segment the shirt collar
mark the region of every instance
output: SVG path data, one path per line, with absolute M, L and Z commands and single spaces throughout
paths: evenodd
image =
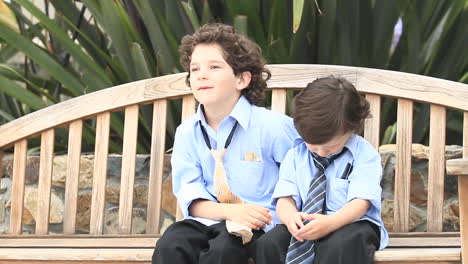
M 352 154 L 354 160 L 355 157 L 355 154 L 357 150 L 358 146 L 358 136 L 356 134 L 352 133 L 345 145 L 345 148 L 346 146 L 351 154 Z
M 229 117 L 231 117 L 238 121 L 238 122 L 244 130 L 247 130 L 249 124 L 251 112 L 252 110 L 252 106 L 248 100 L 243 96 L 241 96 L 238 101 L 229 115 Z M 202 105 L 200 104 L 199 103 L 195 117 L 195 124 L 199 122 L 200 120 L 202 124 L 206 126 L 207 125 L 205 117 L 202 110 Z

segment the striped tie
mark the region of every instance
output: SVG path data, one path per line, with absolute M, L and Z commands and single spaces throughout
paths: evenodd
M 331 162 L 345 152 L 346 148 L 343 148 L 343 150 L 336 154 L 328 158 L 324 158 L 312 153 L 314 164 L 318 170 L 309 187 L 306 200 L 303 207 L 302 212 L 309 214 L 326 213 L 326 205 L 325 200 L 326 196 L 326 185 L 327 187 L 325 172 L 326 168 L 331 164 Z M 312 263 L 315 256 L 314 244 L 314 240 L 306 240 L 303 242 L 298 241 L 295 237 L 291 237 L 291 239 L 286 258 L 286 264 L 299 264 Z M 309 223 L 306 220 L 304 224 Z

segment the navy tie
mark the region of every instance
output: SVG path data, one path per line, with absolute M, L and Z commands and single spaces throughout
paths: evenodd
M 340 152 L 329 157 L 324 158 L 312 153 L 314 164 L 318 170 L 309 187 L 306 200 L 303 206 L 302 212 L 309 214 L 326 213 L 326 205 L 325 201 L 326 195 L 326 188 L 327 186 L 325 172 L 326 168 L 337 158 L 345 152 L 346 148 L 343 148 Z M 312 263 L 315 255 L 314 245 L 314 241 L 310 240 L 306 240 L 302 243 L 293 237 L 291 239 L 286 258 L 286 264 L 299 264 Z M 308 221 L 304 223 L 307 224 Z

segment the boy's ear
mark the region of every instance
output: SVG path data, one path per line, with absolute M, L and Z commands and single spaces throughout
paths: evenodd
M 239 90 L 243 90 L 244 88 L 248 87 L 251 81 L 252 77 L 251 72 L 247 71 L 246 71 L 239 74 L 238 83 L 237 89 Z

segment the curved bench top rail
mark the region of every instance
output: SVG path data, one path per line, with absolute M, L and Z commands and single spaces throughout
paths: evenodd
M 414 74 L 394 71 L 348 66 L 322 65 L 296 64 L 287 64 L 281 65 L 269 65 L 272 74 L 272 78 L 268 83 L 270 88 L 301 88 L 318 78 L 325 77 L 332 75 L 346 78 L 349 81 L 361 92 L 397 98 L 403 98 L 423 102 L 442 105 L 461 110 L 468 111 L 468 85 L 447 80 Z
M 391 97 L 405 98 L 424 102 L 444 105 L 448 107 L 468 111 L 468 85 L 451 81 L 408 73 L 348 66 L 294 64 L 286 64 L 282 65 L 267 65 L 272 73 L 272 78 L 268 84 L 270 88 L 303 88 L 308 83 L 318 78 L 332 75 L 344 77 L 354 84 L 359 91 Z M 177 97 L 190 94 L 190 90 L 185 84 L 185 73 L 178 73 L 129 83 L 98 91 L 68 100 L 32 113 L 0 126 L 0 147 L 6 146 L 20 139 L 28 137 L 50 128 L 107 111 L 117 110 L 129 105 L 146 103 L 157 99 Z
M 20 139 L 34 135 L 46 129 L 58 126 L 79 119 L 96 115 L 103 112 L 121 109 L 126 106 L 136 104 L 140 104 L 158 99 L 166 98 L 177 97 L 191 93 L 190 89 L 185 84 L 185 73 L 179 73 L 129 83 L 105 89 L 77 97 L 45 108 L 32 113 L 0 126 L 0 148 L 8 145 Z

